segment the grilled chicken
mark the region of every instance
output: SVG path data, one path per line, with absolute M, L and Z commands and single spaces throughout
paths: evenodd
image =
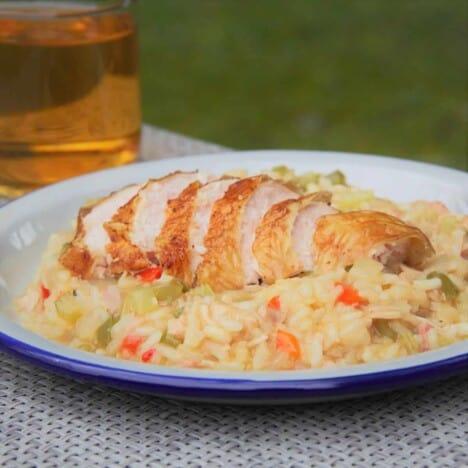
M 191 271 L 194 276 L 203 256 L 206 252 L 206 248 L 204 244 L 204 239 L 208 231 L 213 207 L 218 200 L 223 197 L 228 187 L 239 179 L 227 177 L 210 182 L 201 187 L 197 194 L 195 203 L 196 207 L 192 217 L 189 229 L 189 239 L 191 239 Z
M 417 228 L 409 225 L 395 217 L 381 212 L 369 211 L 352 211 L 323 216 L 317 220 L 315 232 L 313 238 L 313 249 L 315 256 L 316 268 L 323 270 L 329 270 L 341 265 L 351 265 L 358 257 L 369 256 L 381 262 L 390 271 L 398 272 L 400 264 L 404 263 L 414 268 L 420 268 L 426 259 L 433 254 L 434 250 L 428 238 Z
M 61 257 L 61 263 L 76 275 L 85 278 L 100 277 L 104 276 L 107 266 L 107 262 L 106 247 L 110 240 L 104 227 L 105 223 L 111 219 L 115 212 L 138 192 L 140 185 L 131 185 L 113 193 L 107 197 L 90 206 L 80 209 L 78 216 L 76 233 L 73 240 Z
M 133 198 L 124 205 L 120 207 L 109 222 L 105 223 L 105 228 L 111 241 L 107 246 L 107 251 L 112 259 L 109 268 L 112 274 L 138 271 L 159 263 L 155 254 L 155 240 L 159 235 L 166 220 L 168 201 L 178 197 L 187 186 L 196 181 L 204 183 L 207 181 L 207 175 L 196 172 L 187 173 L 183 172 L 175 172 L 159 179 L 151 180 L 146 183 Z
M 197 172 L 177 172 L 159 179 L 151 180 L 142 186 L 131 186 L 114 193 L 90 207 L 80 210 L 75 238 L 60 258 L 61 262 L 75 274 L 86 279 L 138 272 L 153 265 L 161 265 L 165 272 L 191 285 L 208 284 L 216 291 L 242 288 L 245 284 L 273 283 L 276 279 L 290 277 L 308 271 L 321 271 L 349 265 L 362 256 L 370 256 L 381 262 L 387 270 L 397 272 L 403 262 L 417 269 L 434 252 L 429 240 L 418 228 L 407 225 L 397 218 L 380 212 L 360 211 L 341 213 L 330 206 L 331 194 L 325 191 L 300 197 L 294 190 L 282 183 L 263 175 L 239 179 L 226 177 L 216 180 Z
M 198 284 L 210 284 L 215 290 L 234 289 L 242 288 L 245 284 L 257 283 L 258 277 L 258 266 L 252 251 L 252 244 L 254 239 L 256 227 L 270 207 L 288 198 L 298 198 L 297 194 L 284 185 L 265 176 L 260 175 L 243 179 L 229 186 L 224 196 L 213 205 L 209 228 L 204 240 L 206 252 L 196 271 L 196 280 Z
M 182 279 L 186 284 L 192 284 L 193 280 L 193 275 L 191 267 L 191 253 L 189 231 L 190 233 L 190 223 L 196 207 L 195 201 L 201 185 L 200 181 L 195 181 L 185 188 L 179 196 L 173 199 L 168 201 L 166 212 L 166 219 L 155 242 L 155 247 L 154 254 L 157 261 L 169 275 Z
M 311 240 L 314 234 L 317 221 L 321 216 L 337 212 L 329 206 L 331 199 L 331 194 L 327 192 L 318 192 L 296 199 L 289 199 L 275 205 L 266 213 L 257 228 L 252 250 L 258 262 L 260 275 L 265 283 L 271 284 L 278 278 L 284 278 L 293 276 L 305 271 L 312 271 L 314 264 L 314 260 L 311 254 Z

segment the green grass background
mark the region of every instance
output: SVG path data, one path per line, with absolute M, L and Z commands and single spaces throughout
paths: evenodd
M 462 0 L 139 0 L 139 13 L 144 120 L 155 125 L 238 149 L 271 148 L 296 148 L 338 150 L 392 155 L 442 164 L 468 170 L 467 128 L 468 124 L 467 78 L 468 74 L 468 1 Z

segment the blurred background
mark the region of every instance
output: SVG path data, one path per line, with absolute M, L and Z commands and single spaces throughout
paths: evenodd
M 238 149 L 275 148 L 294 148 L 338 150 L 390 155 L 422 160 L 468 170 L 468 0 L 260 0 L 252 2 L 240 0 L 140 0 L 139 10 L 144 121 L 155 125 Z

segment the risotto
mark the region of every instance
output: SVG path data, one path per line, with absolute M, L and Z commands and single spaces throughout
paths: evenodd
M 73 230 L 52 235 L 35 280 L 15 302 L 18 320 L 26 328 L 47 338 L 87 352 L 151 364 L 195 368 L 241 371 L 250 370 L 286 370 L 343 366 L 397 358 L 442 347 L 468 338 L 468 216 L 451 213 L 442 203 L 423 201 L 401 204 L 375 197 L 373 192 L 347 185 L 344 175 L 338 171 L 327 175 L 311 173 L 297 175 L 287 167 L 277 167 L 268 172 L 270 176 L 285 181 L 305 194 L 325 190 L 332 193 L 332 206 L 340 211 L 375 210 L 395 216 L 424 231 L 436 251 L 420 271 L 403 265 L 399 272 L 389 272 L 375 259 L 364 257 L 349 265 L 325 272 L 307 272 L 292 278 L 280 279 L 270 285 L 247 286 L 241 289 L 215 292 L 206 284 L 191 289 L 159 268 L 145 270 L 144 274 L 123 274 L 115 279 L 84 280 L 74 275 L 57 260 L 74 235 Z

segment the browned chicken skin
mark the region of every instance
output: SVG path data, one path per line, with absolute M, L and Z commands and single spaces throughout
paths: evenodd
M 289 199 L 274 205 L 265 215 L 257 228 L 255 239 L 252 249 L 259 264 L 261 278 L 268 284 L 274 283 L 277 278 L 287 278 L 312 269 L 312 265 L 307 265 L 301 254 L 301 248 L 296 238 L 304 239 L 311 239 L 317 217 L 337 211 L 327 205 L 331 202 L 331 194 L 327 192 L 318 192 L 296 199 Z M 302 212 L 310 222 L 310 226 L 298 226 Z M 310 244 L 307 249 L 310 258 Z M 301 230 L 296 235 L 295 228 Z
M 110 240 L 104 228 L 105 223 L 110 220 L 114 213 L 131 198 L 136 194 L 140 187 L 139 185 L 132 185 L 115 192 L 90 206 L 81 208 L 78 215 L 76 233 L 74 238 L 70 245 L 61 256 L 61 263 L 76 275 L 85 278 L 102 277 L 106 275 L 108 264 L 106 248 Z
M 252 251 L 252 243 L 254 239 L 256 227 L 261 220 L 265 212 L 276 203 L 288 198 L 297 197 L 296 193 L 278 182 L 261 175 L 240 180 L 229 187 L 223 198 L 215 203 L 211 216 L 209 230 L 203 241 L 207 250 L 196 272 L 196 284 L 209 284 L 214 290 L 238 289 L 244 286 L 258 281 L 256 261 Z
M 243 212 L 246 204 L 254 191 L 264 179 L 263 175 L 239 180 L 229 187 L 223 198 L 217 201 L 212 210 L 209 229 L 203 243 L 207 250 L 196 272 L 196 283 L 214 285 L 217 290 L 228 289 L 237 289 L 243 286 L 243 277 L 242 260 L 240 252 L 240 230 Z
M 160 233 L 166 220 L 167 214 L 166 208 L 169 201 L 177 198 L 184 189 L 190 184 L 201 179 L 205 182 L 207 177 L 195 172 L 190 173 L 176 172 L 164 177 L 148 181 L 132 199 L 118 209 L 110 221 L 104 225 L 111 241 L 107 246 L 107 251 L 112 259 L 109 266 L 112 275 L 131 271 L 135 272 L 159 263 L 155 253 L 155 239 Z
M 421 267 L 425 260 L 435 252 L 426 235 L 420 229 L 409 225 L 395 217 L 381 212 L 369 211 L 352 211 L 323 216 L 318 220 L 313 239 L 313 251 L 315 252 L 317 269 L 326 270 L 332 269 L 340 265 L 351 265 L 357 258 L 365 256 L 371 256 L 378 260 L 391 270 L 397 270 L 399 265 L 403 263 L 415 268 Z
M 319 192 L 301 197 L 287 185 L 263 175 L 241 179 L 223 178 L 216 180 L 204 174 L 178 172 L 148 182 L 142 186 L 126 187 L 91 206 L 80 210 L 75 238 L 59 260 L 76 275 L 86 279 L 137 272 L 153 265 L 161 265 L 166 273 L 179 279 L 192 286 L 206 284 L 216 291 L 241 288 L 245 285 L 263 282 L 270 284 L 277 280 L 313 270 L 323 271 L 349 265 L 364 256 L 375 258 L 390 271 L 398 272 L 402 263 L 419 269 L 434 251 L 427 237 L 417 228 L 406 224 L 397 218 L 380 212 L 360 211 L 340 213 L 330 206 L 331 195 L 327 192 Z
M 202 184 L 198 180 L 191 184 L 176 198 L 168 201 L 166 219 L 159 235 L 155 241 L 155 256 L 160 266 L 170 275 L 181 279 L 187 284 L 193 284 L 193 275 L 190 262 L 191 254 L 189 232 L 190 224 L 195 208 L 195 202 L 197 193 Z

